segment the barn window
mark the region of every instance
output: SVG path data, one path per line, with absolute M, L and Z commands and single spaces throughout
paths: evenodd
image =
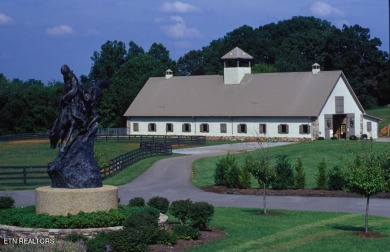
M 154 123 L 149 123 L 148 126 L 148 131 L 151 132 L 155 132 L 156 130 L 156 124 Z
M 238 125 L 238 130 L 237 128 L 238 133 L 247 133 L 247 125 L 245 124 L 238 124 L 237 127 Z
M 173 124 L 171 123 L 167 123 L 166 126 L 166 132 L 173 132 Z
M 344 112 L 344 97 L 342 96 L 336 96 L 335 99 L 335 110 L 336 114 L 343 114 Z
M 227 124 L 225 123 L 221 123 L 220 126 L 220 133 L 227 133 Z
M 308 124 L 304 124 L 300 125 L 299 129 L 299 133 L 302 134 L 310 134 L 310 125 Z
M 264 134 L 266 133 L 266 124 L 260 124 L 259 127 L 259 133 Z
M 281 134 L 288 134 L 289 132 L 289 126 L 286 124 L 282 124 L 278 125 L 278 133 Z
M 207 124 L 200 124 L 200 132 L 207 132 L 205 133 L 209 132 L 209 125 Z
M 133 130 L 134 132 L 138 132 L 139 130 L 139 123 L 133 123 Z
M 187 123 L 183 123 L 185 124 L 182 124 L 182 131 L 185 132 L 191 132 L 191 124 Z
M 372 123 L 371 122 L 367 122 L 367 131 L 370 132 L 372 131 Z

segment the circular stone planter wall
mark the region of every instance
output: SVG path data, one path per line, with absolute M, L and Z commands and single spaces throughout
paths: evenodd
M 81 211 L 85 212 L 106 211 L 114 208 L 118 208 L 118 189 L 114 186 L 104 185 L 103 187 L 93 188 L 70 189 L 68 188 L 53 188 L 49 186 L 44 187 L 40 187 L 35 190 L 36 213 L 45 213 L 51 215 L 59 215 L 76 214 Z

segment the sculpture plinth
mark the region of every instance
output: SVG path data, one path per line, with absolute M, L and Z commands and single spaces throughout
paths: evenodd
M 36 213 L 44 213 L 50 215 L 59 215 L 76 214 L 81 211 L 85 212 L 106 211 L 114 208 L 118 208 L 118 189 L 114 186 L 104 185 L 104 186 L 96 188 L 73 189 L 65 188 L 53 188 L 49 186 L 36 188 Z

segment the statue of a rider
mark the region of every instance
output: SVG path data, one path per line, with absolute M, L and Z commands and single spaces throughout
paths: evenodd
M 83 101 L 82 93 L 80 89 L 77 77 L 74 74 L 66 64 L 61 67 L 61 72 L 63 76 L 64 82 L 64 93 L 60 101 L 61 105 L 62 113 L 70 113 L 73 118 L 78 121 L 75 123 L 80 123 L 85 129 L 88 119 L 86 115 L 85 116 L 86 110 Z

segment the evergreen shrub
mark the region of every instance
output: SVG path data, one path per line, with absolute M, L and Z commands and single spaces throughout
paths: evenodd
M 147 204 L 152 207 L 156 208 L 157 209 L 162 213 L 164 214 L 167 213 L 169 207 L 169 203 L 168 199 L 159 196 L 155 196 L 150 199 Z

